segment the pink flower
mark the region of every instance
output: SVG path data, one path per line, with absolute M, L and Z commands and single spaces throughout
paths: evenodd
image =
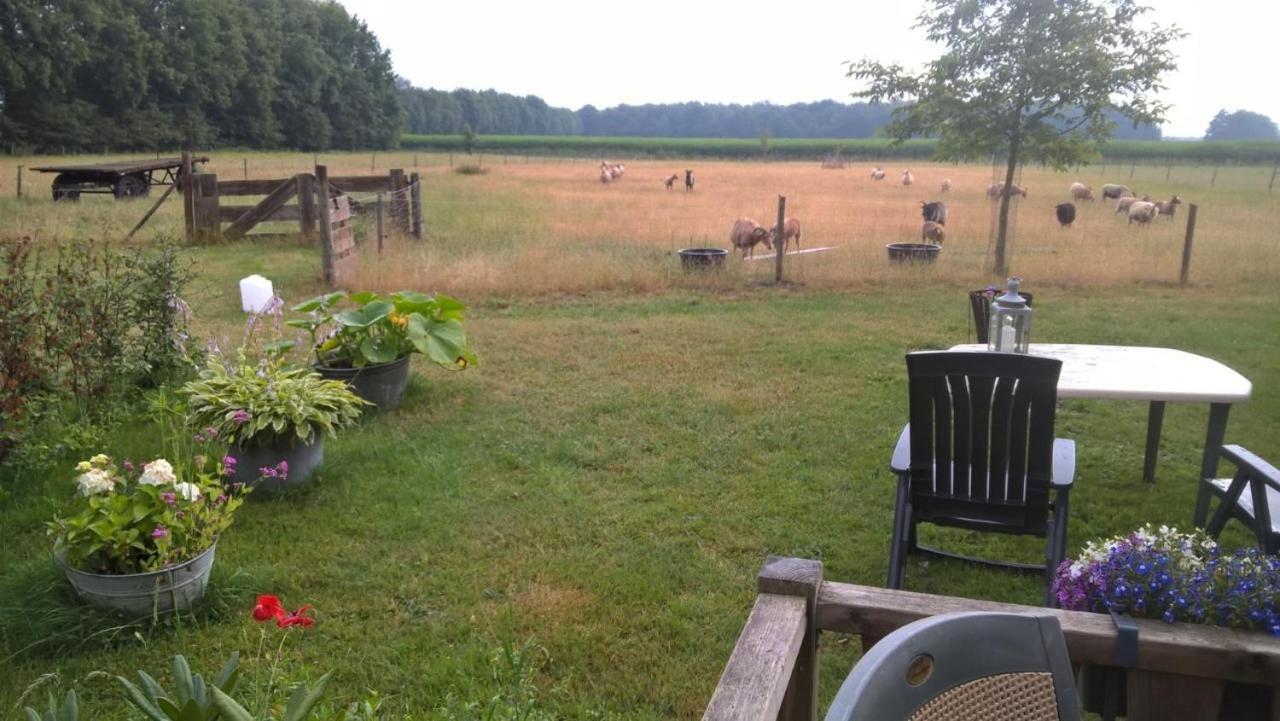
M 135 470 L 135 465 L 129 460 L 127 459 L 123 461 L 123 467 L 126 472 L 131 473 Z
M 232 421 L 238 425 L 242 425 L 250 420 L 251 416 L 247 411 L 241 409 L 234 412 L 231 418 Z
M 235 458 L 229 455 L 225 455 L 222 460 L 224 475 L 230 476 L 234 474 L 237 461 Z
M 162 492 L 161 497 L 164 502 L 171 507 L 176 506 L 176 494 L 172 492 Z
M 211 440 L 217 437 L 217 431 L 215 427 L 210 426 L 203 429 L 203 433 L 207 438 Z
M 288 473 L 288 465 L 287 461 L 283 460 L 275 467 L 279 477 L 282 479 L 286 478 Z
M 163 525 L 157 525 L 151 534 L 151 538 L 161 539 L 169 537 L 169 530 Z

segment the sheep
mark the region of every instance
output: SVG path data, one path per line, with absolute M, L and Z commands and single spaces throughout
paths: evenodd
M 674 184 L 678 177 L 678 174 L 673 174 L 665 179 L 664 183 L 668 191 L 673 190 Z
M 1070 187 L 1070 193 L 1073 201 L 1093 201 L 1094 197 L 1091 188 L 1079 182 L 1073 182 Z
M 901 176 L 901 185 L 905 187 L 912 185 L 914 181 L 914 177 L 910 170 L 906 168 L 903 172 Z
M 1066 202 L 1057 205 L 1055 208 L 1056 217 L 1062 228 L 1070 227 L 1076 216 L 1076 208 L 1074 203 Z
M 1182 201 L 1175 193 L 1169 201 L 1159 201 L 1155 203 L 1158 210 L 1158 215 L 1167 215 L 1171 223 L 1176 213 L 1176 208 Z
M 685 169 L 685 182 L 686 192 L 694 190 L 694 178 L 693 171 L 689 169 Z
M 933 201 L 929 202 L 921 201 L 921 210 L 923 219 L 927 221 L 931 221 L 945 226 L 947 219 L 947 208 L 945 204 L 939 201 Z
M 769 239 L 770 233 L 753 220 L 745 217 L 740 217 L 732 224 L 730 240 L 733 247 L 742 250 L 743 258 L 754 254 L 754 246 L 759 243 L 764 243 L 767 249 L 772 250 L 773 246 Z
M 612 180 L 612 176 L 608 169 L 603 166 L 600 171 L 600 182 L 603 184 L 608 184 Z
M 1102 197 L 1103 200 L 1110 199 L 1117 199 L 1124 197 L 1124 193 L 1132 193 L 1127 186 L 1115 184 L 1104 184 L 1101 189 Z
M 946 193 L 951 189 L 952 184 L 950 179 L 944 179 L 941 184 L 941 192 Z
M 1144 195 L 1140 201 L 1132 195 L 1121 196 L 1117 201 L 1116 213 L 1128 213 L 1132 205 L 1136 202 L 1147 202 L 1151 200 L 1149 196 Z
M 998 199 L 1006 191 L 1004 183 L 993 183 L 988 186 L 987 193 L 988 197 L 992 199 Z M 1027 191 L 1016 185 L 1009 185 L 1007 191 L 1009 196 L 1020 195 L 1024 198 L 1027 197 Z
M 941 245 L 945 240 L 945 227 L 938 223 L 933 221 L 925 221 L 922 228 L 922 239 L 936 245 Z
M 1156 204 L 1148 201 L 1136 201 L 1131 204 L 1128 211 L 1128 222 L 1131 224 L 1136 222 L 1143 226 L 1156 218 L 1158 214 L 1158 210 Z
M 785 254 L 791 238 L 795 238 L 798 250 L 800 248 L 801 236 L 801 227 L 799 221 L 793 218 L 786 218 L 783 227 L 783 250 Z M 777 239 L 777 227 L 776 223 L 769 230 L 770 238 Z
M 870 173 L 870 177 L 872 181 L 882 181 L 885 177 L 885 171 L 879 167 L 877 167 L 872 169 Z

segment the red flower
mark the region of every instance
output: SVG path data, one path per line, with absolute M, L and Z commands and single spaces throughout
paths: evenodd
M 301 607 L 289 615 L 281 617 L 277 622 L 278 626 L 282 628 L 287 628 L 292 626 L 311 627 L 314 623 L 314 619 L 305 615 L 313 607 L 309 604 Z
M 272 619 L 285 619 L 286 613 L 277 596 L 273 595 L 258 595 L 257 602 L 253 609 L 252 615 L 255 621 L 262 622 Z

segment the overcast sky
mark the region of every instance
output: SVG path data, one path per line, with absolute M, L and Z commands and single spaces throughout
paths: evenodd
M 537 95 L 553 106 L 570 107 L 696 101 L 712 103 L 789 103 L 833 99 L 848 103 L 856 81 L 845 77 L 841 62 L 865 57 L 917 67 L 938 54 L 912 26 L 925 3 L 914 0 L 792 0 L 780 3 L 751 0 L 541 0 L 423 2 L 419 0 L 340 0 L 353 13 L 365 20 L 392 55 L 396 72 L 420 87 L 490 89 L 520 95 Z M 1163 24 L 1175 23 L 1190 34 L 1176 47 L 1180 68 L 1168 78 L 1164 100 L 1172 105 L 1164 135 L 1200 137 L 1219 108 L 1255 110 L 1280 122 L 1280 34 L 1280 0 L 1145 0 L 1156 11 L 1145 16 Z

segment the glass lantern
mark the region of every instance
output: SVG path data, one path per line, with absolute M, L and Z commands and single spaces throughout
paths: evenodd
M 1019 295 L 1020 278 L 1014 277 L 1008 279 L 1008 290 L 993 300 L 990 317 L 990 325 L 988 337 L 988 351 L 1028 354 L 1032 310 L 1023 297 Z

